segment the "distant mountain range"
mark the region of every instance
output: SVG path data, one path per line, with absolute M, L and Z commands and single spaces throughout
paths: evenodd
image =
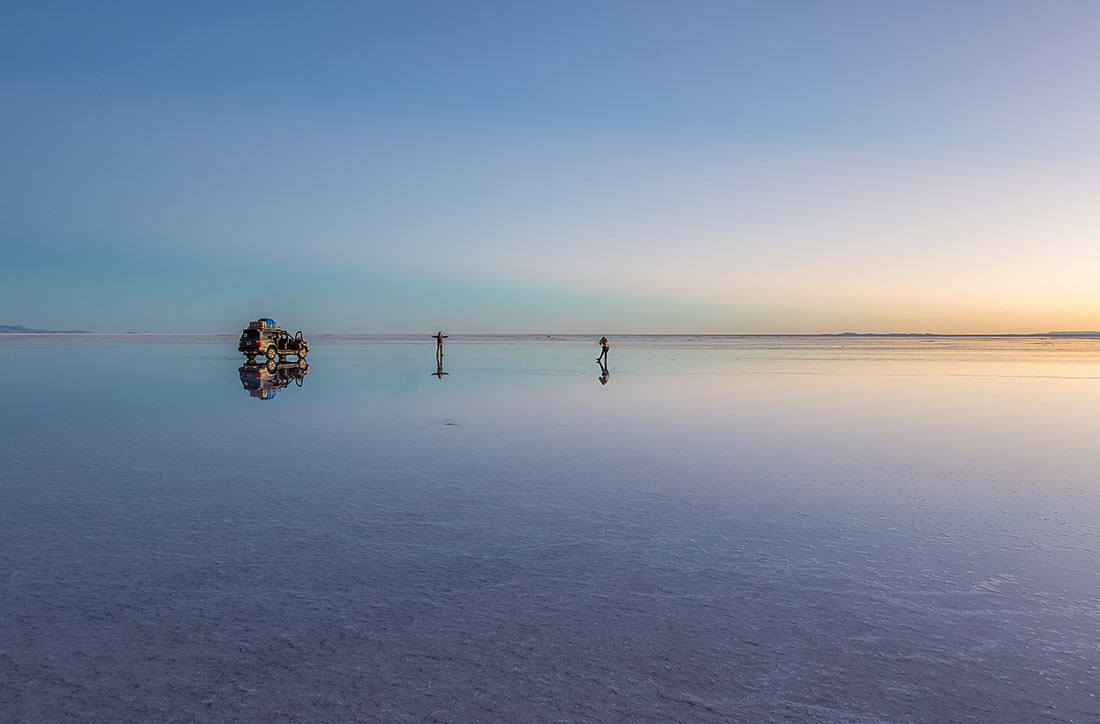
M 62 330 L 34 329 L 19 325 L 0 325 L 0 334 L 8 333 L 13 334 L 27 334 L 31 333 L 38 334 L 89 334 L 84 330 Z
M 796 334 L 792 335 L 774 334 L 752 335 L 729 335 L 725 334 L 703 335 L 721 337 L 727 336 L 792 337 L 869 337 L 918 338 L 983 337 L 1006 338 L 1067 338 L 1100 339 L 1100 331 L 1054 331 L 1043 333 L 1003 334 L 948 334 L 926 333 L 862 333 L 848 332 L 828 334 Z M 0 334 L 92 334 L 85 330 L 58 330 L 29 328 L 22 325 L 0 325 Z M 619 335 L 623 336 L 652 336 L 650 335 Z M 126 334 L 135 334 L 133 331 Z

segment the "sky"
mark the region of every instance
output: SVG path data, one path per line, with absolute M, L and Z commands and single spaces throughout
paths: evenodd
M 101 331 L 234 332 L 259 315 L 315 332 L 751 333 L 884 332 L 999 333 L 1100 328 L 1100 5 L 1091 1 L 645 2 L 60 2 L 6 0 L 0 11 L 0 324 Z

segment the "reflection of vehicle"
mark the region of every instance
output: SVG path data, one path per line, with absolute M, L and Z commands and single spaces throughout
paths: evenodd
M 309 365 L 302 357 L 295 363 L 270 360 L 265 363 L 249 363 L 239 367 L 239 376 L 244 389 L 248 390 L 251 396 L 265 400 L 275 397 L 278 391 L 287 387 L 293 382 L 300 388 L 303 384 L 304 378 L 309 370 Z
M 288 355 L 296 355 L 300 360 L 304 359 L 309 350 L 309 345 L 303 338 L 301 330 L 292 336 L 286 331 L 278 327 L 272 319 L 262 318 L 249 323 L 249 327 L 242 332 L 238 347 L 239 351 L 245 355 L 249 362 L 254 362 L 257 356 L 262 355 L 272 361 L 277 359 L 281 361 Z

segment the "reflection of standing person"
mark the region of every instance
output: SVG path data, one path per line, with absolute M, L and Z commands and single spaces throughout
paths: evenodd
M 601 338 L 599 344 L 603 347 L 600 356 L 596 358 L 596 361 L 601 363 L 601 365 L 606 367 L 608 352 L 610 345 L 609 341 L 606 336 Z
M 601 374 L 599 378 L 601 385 L 605 385 L 608 383 L 610 374 L 606 366 L 601 363 Z
M 442 356 L 441 355 L 437 357 L 437 371 L 430 375 L 436 377 L 439 379 L 450 374 L 444 371 L 443 366 Z
M 443 356 L 443 340 L 449 337 L 449 335 L 444 335 L 441 331 L 436 334 L 438 335 L 433 335 L 437 342 L 437 349 L 436 353 L 437 359 L 441 359 Z

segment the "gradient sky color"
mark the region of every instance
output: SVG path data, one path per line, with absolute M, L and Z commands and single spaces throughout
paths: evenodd
M 318 3 L 6 2 L 0 10 L 0 323 L 99 330 L 232 332 L 261 314 L 311 331 L 626 332 L 766 333 L 859 331 L 1018 332 L 1100 328 L 1100 2 L 875 2 Z

